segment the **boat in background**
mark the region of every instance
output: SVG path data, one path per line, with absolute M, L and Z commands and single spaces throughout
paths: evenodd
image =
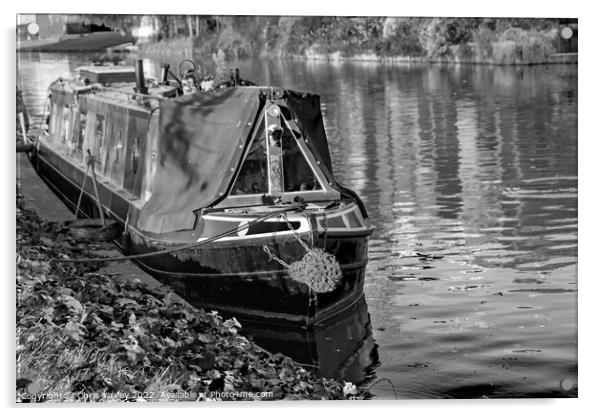
M 106 26 L 86 23 L 76 15 L 32 14 L 34 15 L 18 14 L 16 51 L 52 52 L 83 52 L 100 51 L 108 47 L 113 47 L 130 43 L 134 43 L 136 39 L 129 33 L 114 30 Z
M 26 52 L 24 51 L 47 52 L 80 52 L 99 51 L 106 48 L 132 43 L 136 41 L 131 35 L 123 34 L 119 32 L 95 32 L 97 33 L 67 35 L 63 35 L 44 39 L 19 41 L 17 47 L 17 51 Z
M 101 214 L 116 221 L 123 232 L 118 244 L 139 266 L 196 306 L 239 317 L 311 325 L 346 310 L 362 298 L 369 236 L 372 232 L 363 203 L 355 193 L 339 184 L 334 178 L 318 95 L 273 87 L 257 87 L 241 79 L 238 71 L 232 71 L 230 80 L 206 92 L 194 70 L 177 76 L 164 66 L 160 80 L 144 80 L 141 59 L 135 66 L 92 66 L 79 68 L 79 76 L 71 80 L 58 79 L 50 87 L 50 110 L 48 132 L 38 138 L 30 160 L 40 176 L 71 210 L 80 212 L 87 218 L 98 218 Z M 91 165 L 99 178 L 96 196 L 89 170 Z M 310 276 L 323 276 L 332 278 L 320 286 Z

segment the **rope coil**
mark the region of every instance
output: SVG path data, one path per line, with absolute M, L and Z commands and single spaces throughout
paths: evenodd
M 335 256 L 327 252 L 321 248 L 310 248 L 300 237 L 288 220 L 285 213 L 282 213 L 283 218 L 292 232 L 295 239 L 299 242 L 306 252 L 302 258 L 290 264 L 279 258 L 270 250 L 268 246 L 264 245 L 263 249 L 270 259 L 277 262 L 287 269 L 289 276 L 294 280 L 305 284 L 318 293 L 325 293 L 333 291 L 338 286 L 342 279 L 342 273 L 340 265 Z

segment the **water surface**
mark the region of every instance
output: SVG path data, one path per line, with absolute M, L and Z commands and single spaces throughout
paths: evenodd
M 577 66 L 564 65 L 508 68 L 483 66 L 393 65 L 369 63 L 272 62 L 256 61 L 238 63 L 244 78 L 258 82 L 320 93 L 335 173 L 340 182 L 355 190 L 364 200 L 376 229 L 371 242 L 365 289 L 367 309 L 353 313 L 369 314 L 373 331 L 348 332 L 361 347 L 339 375 L 370 386 L 376 379 L 389 378 L 394 386 L 382 381 L 371 388 L 374 398 L 511 397 L 577 396 Z M 58 76 L 68 76 L 77 66 L 89 63 L 91 55 L 22 54 L 18 55 L 20 70 L 18 74 L 26 103 L 37 117 L 41 113 L 47 86 Z M 335 342 L 323 342 L 322 359 L 342 350 Z M 158 77 L 160 60 L 148 60 L 149 76 Z M 343 344 L 345 337 L 330 337 Z M 361 317 L 350 321 L 365 322 Z

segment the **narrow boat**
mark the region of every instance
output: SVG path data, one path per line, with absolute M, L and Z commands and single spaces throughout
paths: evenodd
M 42 39 L 24 40 L 18 40 L 16 48 L 17 52 L 80 52 L 101 51 L 106 48 L 135 42 L 136 40 L 131 34 L 123 34 L 118 31 L 103 31 L 101 32 L 96 32 L 80 34 L 65 34 Z
M 159 80 L 144 79 L 141 59 L 133 66 L 92 66 L 79 68 L 79 76 L 70 80 L 58 79 L 49 88 L 49 120 L 47 132 L 39 137 L 30 158 L 38 174 L 70 208 L 89 218 L 99 218 L 101 205 L 103 215 L 117 222 L 123 234 L 117 243 L 139 266 L 194 305 L 245 319 L 264 319 L 313 325 L 348 308 L 362 297 L 369 236 L 374 228 L 368 224 L 366 210 L 359 197 L 334 179 L 318 95 L 281 88 L 256 86 L 242 80 L 237 70 L 225 84 L 205 91 L 201 79 L 189 70 L 181 79 L 164 66 Z M 97 193 L 93 186 L 92 173 L 97 176 Z M 312 276 L 324 278 L 318 283 Z

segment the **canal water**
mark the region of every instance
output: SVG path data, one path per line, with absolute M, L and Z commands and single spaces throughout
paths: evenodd
M 577 396 L 577 65 L 498 67 L 464 65 L 414 65 L 367 63 L 331 63 L 311 61 L 237 62 L 243 77 L 254 82 L 312 91 L 320 94 L 335 173 L 340 182 L 353 189 L 365 200 L 375 231 L 370 243 L 365 290 L 365 299 L 344 317 L 310 333 L 260 328 L 255 333 L 258 342 L 313 363 L 326 376 L 336 375 L 370 387 L 374 399 L 409 398 L 572 397 Z M 98 55 L 19 53 L 17 79 L 34 120 L 40 117 L 48 85 L 59 76 L 68 76 Z M 147 60 L 149 76 L 158 78 L 161 60 Z

